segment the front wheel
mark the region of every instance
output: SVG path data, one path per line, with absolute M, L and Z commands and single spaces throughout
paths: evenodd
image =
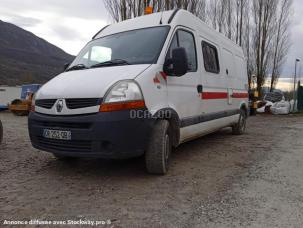
M 246 129 L 246 123 L 247 117 L 246 112 L 242 109 L 240 110 L 240 114 L 239 118 L 238 123 L 233 126 L 232 127 L 232 131 L 234 135 L 240 135 L 244 134 L 244 133 Z
M 172 148 L 172 144 L 170 128 L 169 123 L 167 120 L 158 120 L 155 125 L 152 133 L 151 136 L 147 150 L 145 154 L 145 159 L 147 171 L 152 174 L 158 174 L 163 175 L 167 173 L 169 164 L 170 156 Z

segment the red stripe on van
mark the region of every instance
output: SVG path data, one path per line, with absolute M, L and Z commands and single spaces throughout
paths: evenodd
M 159 84 L 160 82 L 160 81 L 157 77 L 156 75 L 154 79 L 153 80 L 153 81 L 155 84 Z
M 166 81 L 167 80 L 167 76 L 166 73 L 165 73 L 161 71 L 160 73 L 164 80 Z
M 228 93 L 226 92 L 203 92 L 202 95 L 202 99 L 224 99 L 228 98 Z
M 233 93 L 232 98 L 248 98 L 248 93 Z

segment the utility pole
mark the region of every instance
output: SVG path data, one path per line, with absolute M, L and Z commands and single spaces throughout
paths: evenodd
M 300 62 L 300 59 L 296 59 L 295 62 L 295 68 L 294 83 L 293 97 L 294 103 L 293 108 L 293 112 L 295 112 L 296 100 L 296 88 L 297 74 L 297 63 Z

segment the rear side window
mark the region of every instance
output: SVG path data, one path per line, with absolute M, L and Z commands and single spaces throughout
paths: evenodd
M 217 49 L 215 46 L 208 43 L 204 41 L 202 41 L 202 49 L 204 62 L 204 66 L 206 71 L 212 73 L 216 73 L 217 75 L 220 71 L 220 68 L 218 54 Z
M 166 58 L 171 58 L 172 56 L 172 51 L 174 48 L 181 47 L 185 48 L 187 55 L 188 59 L 189 69 L 190 72 L 194 72 L 197 71 L 197 60 L 196 53 L 195 40 L 193 34 L 184 30 L 178 30 L 174 36 L 174 37 L 171 44 Z

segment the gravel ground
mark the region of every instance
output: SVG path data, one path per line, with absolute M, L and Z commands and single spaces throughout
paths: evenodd
M 229 129 L 181 145 L 173 155 L 171 168 L 166 176 L 153 176 L 146 174 L 142 158 L 119 161 L 111 161 L 87 159 L 77 159 L 66 162 L 59 161 L 50 154 L 33 149 L 30 144 L 27 129 L 27 117 L 15 117 L 9 113 L 1 113 L 0 118 L 3 122 L 5 134 L 3 143 L 0 147 L 0 228 L 5 220 L 74 220 L 111 221 L 110 227 L 251 227 L 302 227 L 303 221 L 303 142 L 302 137 L 303 117 L 295 116 L 282 117 L 262 116 L 249 118 L 247 134 L 234 137 Z

